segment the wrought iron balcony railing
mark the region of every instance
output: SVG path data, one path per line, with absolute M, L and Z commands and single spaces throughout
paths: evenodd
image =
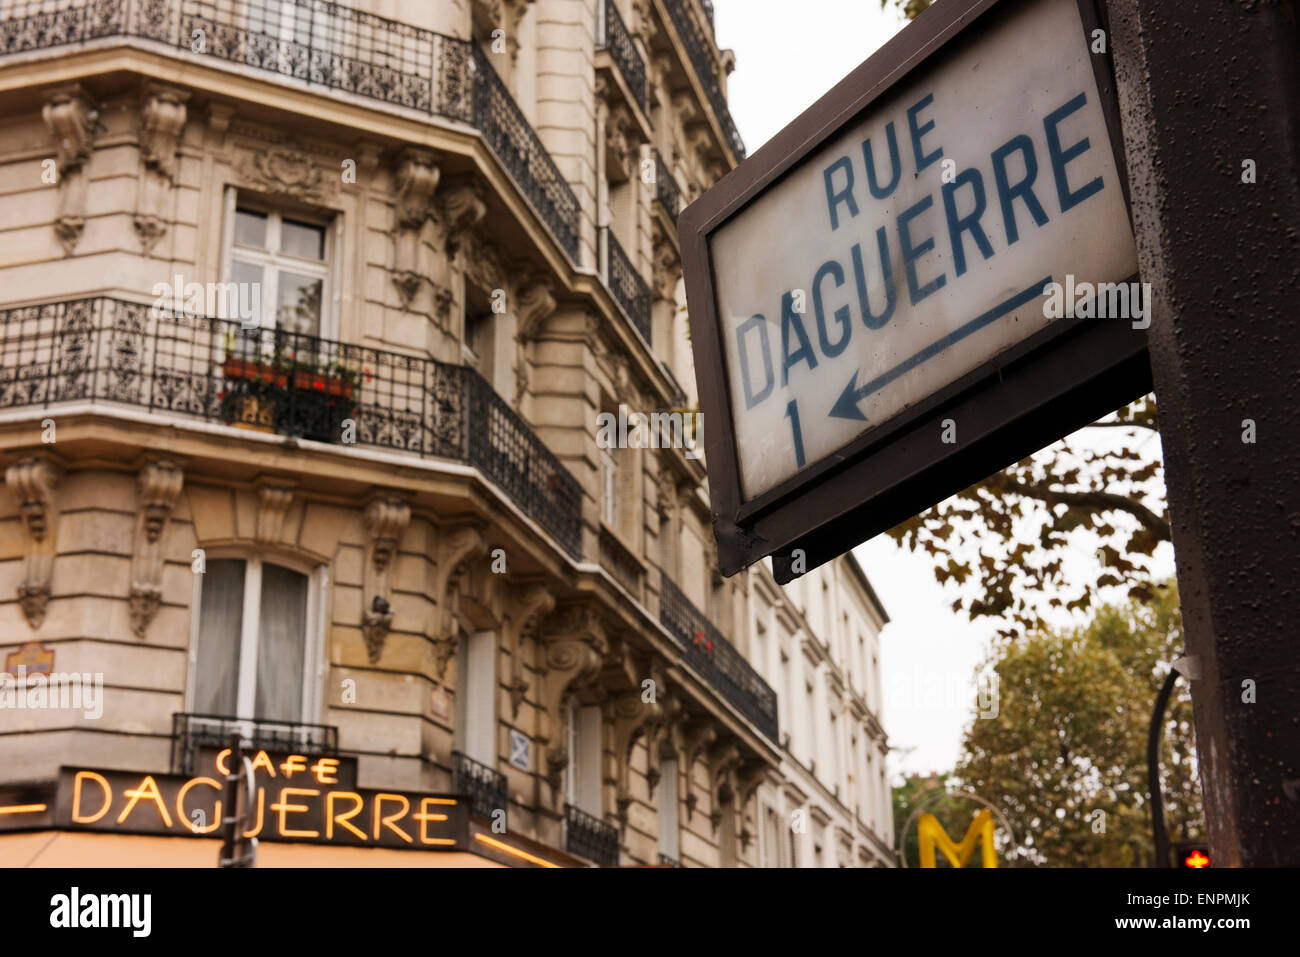
M 685 7 L 690 0 L 663 0 L 673 26 L 685 48 L 694 70 L 705 91 L 706 97 L 738 162 L 746 157 L 745 146 L 729 110 L 714 68 L 712 57 L 709 51 L 710 40 L 703 35 L 695 19 Z
M 324 0 L 0 0 L 0 56 L 115 36 L 138 37 L 190 52 L 474 125 L 571 258 L 578 259 L 580 207 L 577 198 L 486 57 L 475 44 Z
M 619 858 L 619 837 L 617 828 L 569 803 L 565 806 L 565 846 L 567 851 L 602 866 L 617 866 Z
M 711 29 L 715 29 L 715 15 L 714 6 L 712 0 L 700 0 L 703 9 L 707 20 Z
M 631 322 L 649 345 L 652 339 L 651 306 L 651 291 L 627 255 L 609 227 L 602 227 L 599 234 L 601 259 L 606 285 Z
M 507 781 L 504 775 L 492 768 L 471 758 L 459 751 L 453 751 L 453 789 L 456 794 L 466 797 L 470 801 L 473 814 L 490 819 L 496 810 L 506 810 L 508 805 Z
M 598 38 L 598 45 L 608 51 L 642 110 L 647 107 L 647 73 L 644 60 L 637 49 L 616 5 L 615 0 L 603 0 L 604 12 Z
M 656 169 L 655 177 L 656 191 L 655 198 L 669 214 L 674 223 L 682 210 L 682 194 L 679 185 L 657 149 L 655 153 Z
M 685 865 L 675 858 L 665 854 L 661 853 L 658 856 L 658 863 L 662 866 L 666 866 L 674 868 L 680 868 L 684 869 Z
M 728 701 L 762 733 L 774 743 L 779 742 L 776 693 L 722 635 L 718 630 L 682 593 L 669 578 L 661 579 L 661 623 L 675 636 L 686 652 L 686 660 L 697 671 Z
M 244 329 L 237 323 L 106 297 L 93 297 L 0 310 L 0 410 L 81 401 L 123 404 L 317 441 L 377 447 L 462 461 L 478 469 L 576 558 L 581 550 L 581 492 L 578 482 L 483 378 L 467 367 L 275 329 Z
M 201 748 L 221 749 L 228 745 L 232 732 L 240 732 L 245 748 L 277 752 L 290 752 L 312 756 L 338 756 L 338 727 L 262 719 L 240 719 L 228 716 L 187 713 L 175 713 L 173 720 L 171 770 L 177 774 L 193 774 L 196 770 L 196 757 Z

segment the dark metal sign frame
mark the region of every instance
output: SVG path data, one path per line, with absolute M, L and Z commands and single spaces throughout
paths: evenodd
M 1025 5 L 1019 0 L 946 0 L 935 4 L 681 214 L 679 233 L 706 449 L 714 525 L 721 571 L 728 576 L 771 554 L 778 581 L 784 583 L 1151 390 L 1145 333 L 1124 321 L 1061 318 L 975 369 L 853 440 L 837 452 L 808 465 L 777 486 L 749 500 L 743 499 L 727 370 L 709 246 L 709 237 L 900 84 L 925 72 L 937 56 L 989 34 Z M 1126 207 L 1129 194 L 1110 51 L 1089 54 Z M 1102 23 L 1095 0 L 1077 0 L 1086 45 Z M 959 444 L 939 444 L 940 424 L 947 417 L 962 423 Z M 804 567 L 794 573 L 789 556 L 801 548 Z

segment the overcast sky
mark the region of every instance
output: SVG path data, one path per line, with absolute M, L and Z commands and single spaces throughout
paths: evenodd
M 892 620 L 882 635 L 883 721 L 891 743 L 891 776 L 901 771 L 949 770 L 956 761 L 964 728 L 972 715 L 975 698 L 974 670 L 984 658 L 996 626 L 986 622 L 974 623 L 950 610 L 956 594 L 935 582 L 931 563 L 880 536 L 855 550 Z M 735 51 L 738 66 L 729 79 L 728 96 L 732 114 L 751 154 L 896 33 L 906 22 L 893 6 L 883 11 L 878 0 L 714 0 L 718 44 Z M 1065 566 L 1079 575 L 1094 573 L 1092 553 L 1084 547 Z M 1158 574 L 1173 574 L 1171 549 L 1160 546 Z M 1097 439 L 1079 443 L 1093 447 L 1112 438 L 1102 430 L 1088 430 Z M 1158 453 L 1158 438 L 1151 448 Z

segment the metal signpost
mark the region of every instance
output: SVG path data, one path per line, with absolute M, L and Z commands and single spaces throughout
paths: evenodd
M 1094 9 L 1087 0 L 944 0 L 884 47 L 684 213 L 679 223 L 706 442 L 719 562 L 728 575 L 770 554 L 784 582 L 1151 389 L 1135 252 L 1129 219 L 1113 81 Z
M 1170 509 L 1189 662 L 1211 857 L 1217 865 L 1297 865 L 1300 859 L 1300 669 L 1293 636 L 1300 589 L 1300 375 L 1300 323 L 1293 304 L 1300 284 L 1297 25 L 1293 0 L 1106 0 L 1106 17 L 1095 0 L 940 0 L 681 215 L 679 227 L 721 571 L 730 575 L 768 555 L 783 583 L 1153 389 L 1158 390 Z

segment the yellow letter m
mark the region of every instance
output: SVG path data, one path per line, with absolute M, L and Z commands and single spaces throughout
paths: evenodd
M 937 819 L 929 813 L 920 814 L 918 825 L 920 867 L 925 868 L 936 868 L 935 845 L 941 849 L 953 868 L 963 868 L 974 851 L 977 844 L 981 844 L 981 859 L 983 868 L 997 868 L 997 862 L 994 844 L 994 825 L 992 813 L 985 808 L 975 816 L 960 844 L 954 844 Z

